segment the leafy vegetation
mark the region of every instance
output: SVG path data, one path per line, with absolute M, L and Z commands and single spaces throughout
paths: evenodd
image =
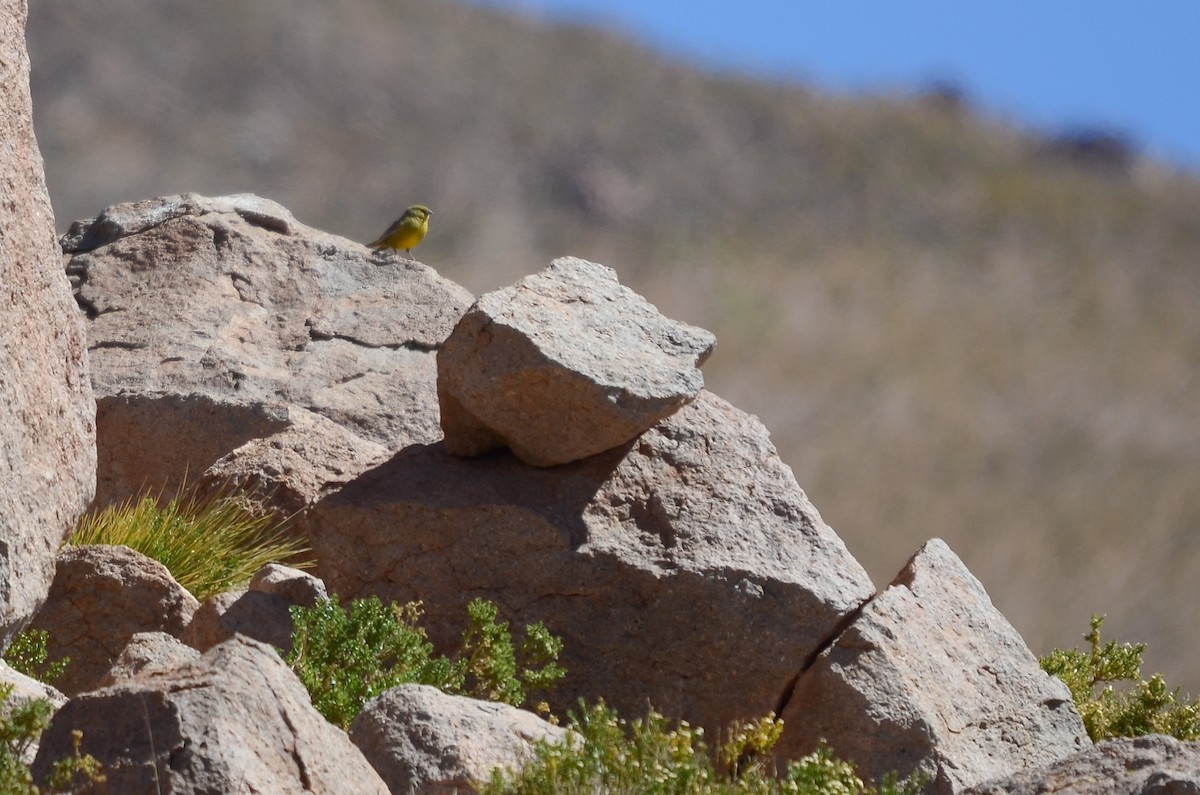
M 355 600 L 344 610 L 335 596 L 309 608 L 291 607 L 293 621 L 292 648 L 284 657 L 310 693 L 315 707 L 332 723 L 346 728 L 368 699 L 402 683 L 430 684 L 450 693 L 501 701 L 519 707 L 531 692 L 548 689 L 566 673 L 555 663 L 563 645 L 539 622 L 527 627 L 520 648 L 515 647 L 507 623 L 498 622 L 496 605 L 477 599 L 468 604 L 469 623 L 459 653 L 452 658 L 436 655 L 425 631 L 418 625 L 421 614 L 419 603 L 383 605 L 377 597 Z
M 915 777 L 898 783 L 893 775 L 876 787 L 866 784 L 858 777 L 851 763 L 837 759 L 823 743 L 815 752 L 799 760 L 789 762 L 783 775 L 775 778 L 769 755 L 782 732 L 783 722 L 772 715 L 733 728 L 713 759 L 703 739 L 703 730 L 681 722 L 673 727 L 665 717 L 651 710 L 645 718 L 628 723 L 602 702 L 569 715 L 570 740 L 565 743 L 538 743 L 534 757 L 519 773 L 497 770 L 481 790 L 486 795 L 581 795 L 602 792 L 614 795 L 739 795 L 743 794 L 850 795 L 915 795 L 924 783 Z
M 1056 649 L 1039 661 L 1043 670 L 1063 680 L 1067 685 L 1093 742 L 1119 736 L 1139 736 L 1152 733 L 1168 734 L 1185 741 L 1200 739 L 1200 704 L 1186 696 L 1180 697 L 1178 688 L 1170 690 L 1160 673 L 1141 681 L 1141 666 L 1146 644 L 1119 644 L 1112 640 L 1102 644 L 1100 632 L 1104 617 L 1092 615 L 1091 630 L 1083 637 L 1090 647 L 1087 651 Z M 1113 686 L 1121 682 L 1132 683 L 1120 689 Z
M 51 774 L 43 789 L 34 784 L 29 767 L 23 760 L 48 724 L 53 712 L 51 703 L 44 699 L 31 699 L 10 703 L 13 687 L 8 684 L 0 684 L 0 795 L 37 795 L 41 793 L 70 793 L 87 791 L 94 784 L 103 783 L 105 779 L 99 762 L 93 756 L 80 754 L 81 732 L 74 732 L 74 754 L 53 764 Z
M 63 674 L 70 660 L 68 656 L 52 662 L 48 662 L 48 633 L 44 630 L 30 628 L 16 635 L 3 655 L 3 659 L 16 671 L 45 683 L 51 684 Z
M 308 551 L 302 542 L 289 536 L 274 516 L 254 513 L 228 491 L 219 489 L 205 494 L 181 491 L 164 504 L 158 498 L 146 495 L 84 517 L 69 542 L 76 545 L 95 544 L 125 545 L 162 563 L 177 581 L 200 601 L 245 584 L 267 563 L 286 560 L 293 566 L 304 568 L 312 564 L 295 560 Z

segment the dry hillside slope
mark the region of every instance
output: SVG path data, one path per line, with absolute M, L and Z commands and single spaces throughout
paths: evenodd
M 880 584 L 926 539 L 940 535 L 959 553 L 1037 652 L 1079 641 L 1091 612 L 1109 613 L 1106 632 L 1151 644 L 1148 664 L 1195 693 L 1200 686 L 1193 618 L 1200 605 L 1200 194 L 1200 181 L 1154 165 L 1081 162 L 1016 128 L 935 98 L 830 97 L 797 86 L 705 73 L 608 32 L 551 24 L 444 1 L 219 0 L 203 4 L 119 0 L 101 5 L 40 0 L 29 8 L 35 116 L 60 229 L 114 202 L 182 191 L 220 194 L 247 190 L 279 200 L 304 222 L 364 241 L 381 231 L 406 204 L 422 200 L 437 213 L 419 258 L 477 292 L 495 289 L 565 253 L 605 262 L 668 314 L 715 331 L 720 345 L 705 369 L 712 390 L 760 415 L 814 502 Z

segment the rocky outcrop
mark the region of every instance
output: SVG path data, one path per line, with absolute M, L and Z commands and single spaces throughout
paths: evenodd
M 566 677 L 547 697 L 556 714 L 601 698 L 627 716 L 643 715 L 648 705 L 719 735 L 731 722 L 784 710 L 780 759 L 806 754 L 824 737 L 869 778 L 895 770 L 929 774 L 928 792 L 949 793 L 1061 759 L 1088 745 L 1064 686 L 1048 678 L 966 568 L 941 542 L 930 542 L 881 595 L 803 493 L 757 420 L 702 389 L 698 367 L 713 346 L 708 333 L 666 321 L 600 266 L 568 259 L 467 309 L 469 297 L 422 266 L 369 256 L 361 247 L 302 227 L 277 205 L 249 196 L 211 199 L 189 196 L 116 207 L 68 234 L 69 262 L 97 356 L 105 496 L 196 475 L 214 489 L 230 482 L 295 515 L 291 526 L 308 539 L 329 594 L 424 604 L 425 624 L 438 651 L 456 649 L 471 598 L 488 597 L 515 628 L 540 620 L 563 639 Z M 176 646 L 131 642 L 129 616 L 109 619 L 123 634 L 88 671 L 115 684 L 73 700 L 69 720 L 132 708 L 129 692 L 153 702 L 175 755 L 159 756 L 189 786 L 226 786 L 208 773 L 230 770 L 267 788 L 267 773 L 291 776 L 292 767 L 265 761 L 270 743 L 294 743 L 268 716 L 262 740 L 240 735 L 224 721 L 255 719 L 234 713 L 180 728 L 202 711 L 180 693 L 193 687 L 264 710 L 280 686 L 271 673 L 260 697 L 219 679 L 216 661 L 258 671 L 256 638 L 286 648 L 292 629 L 287 607 L 323 597 L 320 580 L 270 567 L 245 590 L 218 595 L 197 612 L 182 638 L 208 654 L 179 668 Z M 416 690 L 383 697 L 355 723 L 357 736 L 393 787 L 468 787 L 486 766 L 475 745 L 524 753 L 523 729 L 500 729 L 491 706 L 460 719 L 461 702 Z M 96 745 L 138 776 L 155 769 L 136 754 L 102 738 Z M 491 740 L 468 739 L 462 721 L 487 723 Z M 130 315 L 145 304 L 162 325 L 147 329 Z M 229 761 L 224 750 L 240 744 L 255 749 L 247 760 Z M 310 762 L 297 750 L 290 757 L 306 777 Z M 117 728 L 134 730 L 137 719 L 121 716 Z M 439 438 L 437 394 L 447 438 Z
M 173 579 L 164 565 L 126 547 L 120 546 L 67 546 L 59 555 L 56 574 L 45 604 L 34 619 L 33 626 L 47 631 L 50 660 L 69 656 L 71 661 L 57 685 L 65 694 L 72 695 L 96 687 L 134 635 L 140 632 L 159 631 L 178 636 L 188 624 L 199 605 L 196 599 Z
M 189 472 L 194 476 L 247 442 L 277 434 L 292 425 L 289 408 L 307 409 L 390 451 L 439 438 L 434 352 L 472 301 L 468 292 L 420 264 L 376 256 L 358 244 L 305 227 L 275 202 L 248 195 L 214 198 L 186 195 L 113 206 L 94 219 L 75 223 L 63 241 L 78 303 L 88 311 L 87 333 L 99 410 L 99 504 L 115 502 L 143 488 L 174 490 Z
M 708 331 L 667 319 L 640 296 L 618 283 L 614 270 L 576 258 L 564 258 L 511 286 L 482 296 L 461 319 L 438 355 L 438 390 L 446 448 L 451 454 L 473 456 L 507 445 L 523 462 L 537 466 L 552 466 L 582 459 L 627 443 L 696 397 L 704 384 L 699 368 L 715 348 L 716 340 Z
M 853 760 L 864 777 L 877 779 L 890 771 L 922 774 L 930 780 L 926 792 L 948 795 L 984 781 L 1053 762 L 1091 745 L 1065 684 L 1043 672 L 1020 636 L 993 606 L 984 589 L 943 541 L 928 541 L 884 592 L 874 599 L 800 677 L 784 712 L 785 732 L 776 750 L 782 760 L 812 752 L 823 737 L 840 757 Z
M 347 599 L 375 593 L 385 600 L 424 602 L 432 638 L 445 648 L 455 645 L 469 599 L 484 595 L 501 605 L 504 619 L 522 624 L 540 620 L 566 640 L 563 661 L 569 676 L 552 694 L 551 704 L 560 713 L 575 706 L 577 697 L 604 698 L 625 713 L 643 713 L 648 698 L 658 710 L 719 731 L 731 721 L 773 711 L 803 664 L 874 591 L 868 577 L 817 512 L 778 457 L 761 423 L 707 392 L 623 448 L 553 469 L 531 468 L 505 452 L 485 459 L 457 459 L 438 445 L 414 445 L 320 502 L 302 520 L 327 588 Z
M 26 3 L 22 0 L 0 0 L 0 175 L 0 284 L 5 294 L 4 321 L 0 326 L 0 402 L 5 420 L 0 425 L 0 648 L 5 647 L 43 602 L 53 577 L 55 553 L 93 496 L 96 470 L 94 404 L 89 381 L 82 322 L 71 299 L 54 236 L 54 216 L 46 190 L 41 157 L 33 131 L 29 87 L 29 62 L 25 47 Z
M 74 698 L 57 713 L 45 733 L 33 769 L 38 781 L 49 771 L 50 761 L 72 753 L 72 730 L 83 730 L 81 753 L 94 755 L 104 766 L 109 792 L 130 793 L 172 792 L 181 795 L 208 793 L 347 793 L 384 795 L 389 790 L 344 733 L 324 720 L 311 705 L 306 691 L 273 648 L 245 638 L 235 638 L 209 651 L 197 661 L 166 671 L 147 674 Z
M 1043 795 L 1047 793 L 1058 795 L 1192 795 L 1200 792 L 1200 742 L 1183 742 L 1161 734 L 1133 738 L 1120 738 L 1104 741 L 1091 748 L 1042 768 L 1029 769 L 1001 780 L 989 782 L 969 790 L 969 795 Z
M 350 738 L 379 773 L 392 793 L 411 793 L 415 795 L 466 795 L 477 792 L 477 784 L 488 781 L 494 768 L 518 768 L 531 757 L 535 742 L 564 742 L 567 732 L 529 713 L 507 705 L 448 695 L 433 687 L 422 685 L 399 685 L 368 702 L 349 728 Z

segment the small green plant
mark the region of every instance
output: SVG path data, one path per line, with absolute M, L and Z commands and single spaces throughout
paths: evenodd
M 782 731 L 783 722 L 772 715 L 731 728 L 729 739 L 719 748 L 715 764 L 703 740 L 703 730 L 683 722 L 673 725 L 663 716 L 653 711 L 629 724 L 601 702 L 589 707 L 581 704 L 579 713 L 569 713 L 567 742 L 537 744 L 533 758 L 518 773 L 498 769 L 480 791 L 486 795 L 590 795 L 597 792 L 621 795 L 916 795 L 925 782 L 913 776 L 899 784 L 893 775 L 876 787 L 867 785 L 856 775 L 853 764 L 837 759 L 823 743 L 812 754 L 787 764 L 784 775 L 775 778 L 769 756 Z
M 100 764 L 93 756 L 80 754 L 81 732 L 74 732 L 74 755 L 53 763 L 51 774 L 43 790 L 34 784 L 29 767 L 24 760 L 29 751 L 48 725 L 54 709 L 47 699 L 22 700 L 14 704 L 10 702 L 14 686 L 0 683 L 0 795 L 37 795 L 41 793 L 80 793 L 89 791 L 92 786 L 105 781 Z
M 145 495 L 85 516 L 69 541 L 76 545 L 95 544 L 124 545 L 162 563 L 179 583 L 202 601 L 212 596 L 246 584 L 257 571 L 270 562 L 288 560 L 290 565 L 305 568 L 312 563 L 294 561 L 308 550 L 301 541 L 289 536 L 273 515 L 255 513 L 225 488 L 206 493 L 181 491 L 164 504 L 154 496 Z
M 1186 696 L 1180 697 L 1178 688 L 1170 691 L 1160 673 L 1141 681 L 1141 667 L 1146 644 L 1120 644 L 1111 640 L 1102 645 L 1100 632 L 1104 617 L 1092 615 L 1091 630 L 1083 637 L 1090 647 L 1088 651 L 1056 649 L 1040 659 L 1042 669 L 1065 682 L 1082 717 L 1085 727 L 1093 741 L 1120 736 L 1138 736 L 1154 733 L 1168 734 L 1185 741 L 1200 740 L 1200 704 Z M 1119 689 L 1113 686 L 1119 683 L 1130 683 Z
M 84 793 L 96 791 L 96 785 L 101 785 L 107 780 L 103 772 L 103 766 L 97 759 L 89 754 L 81 754 L 80 750 L 83 736 L 83 732 L 79 730 L 72 731 L 73 751 L 71 755 L 53 763 L 51 771 L 46 783 L 48 793 Z
M 493 603 L 477 598 L 467 605 L 469 625 L 463 637 L 458 666 L 462 673 L 462 680 L 454 683 L 455 692 L 467 693 L 479 698 L 517 705 L 524 704 L 529 693 L 548 690 L 565 675 L 565 670 L 556 664 L 563 647 L 561 639 L 554 637 L 540 621 L 526 627 L 525 636 L 518 650 L 514 646 L 508 623 L 498 622 L 498 607 Z M 548 712 L 543 703 L 539 711 Z
M 425 632 L 418 624 L 422 613 L 418 603 L 384 605 L 377 597 L 355 600 L 344 610 L 335 595 L 309 608 L 292 607 L 293 629 L 291 650 L 284 657 L 308 690 L 316 708 L 332 723 L 346 728 L 368 699 L 402 683 L 430 684 L 445 691 L 519 705 L 525 702 L 529 691 L 546 689 L 565 674 L 555 663 L 562 644 L 539 623 L 527 627 L 525 639 L 518 654 L 506 624 L 497 623 L 498 608 L 483 600 L 473 600 L 468 606 L 470 621 L 459 653 L 453 659 L 435 655 Z
M 2 658 L 16 671 L 45 683 L 51 684 L 63 674 L 71 659 L 67 657 L 48 663 L 48 631 L 32 628 L 16 634 Z

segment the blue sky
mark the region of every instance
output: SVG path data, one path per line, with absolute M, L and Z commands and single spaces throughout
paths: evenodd
M 627 31 L 659 48 L 719 67 L 730 67 L 768 76 L 791 77 L 833 91 L 917 89 L 937 79 L 961 85 L 970 100 L 985 113 L 1012 119 L 1025 126 L 1053 132 L 1085 125 L 1125 133 L 1146 153 L 1200 172 L 1200 0 L 823 0 L 746 0 L 739 2 L 704 0 L 483 0 L 486 4 L 526 11 L 542 17 L 596 20 Z

